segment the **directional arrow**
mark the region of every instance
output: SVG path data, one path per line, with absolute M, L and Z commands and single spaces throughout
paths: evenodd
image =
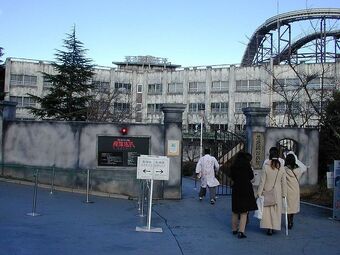
M 144 173 L 148 172 L 152 172 L 145 169 L 143 171 Z
M 159 170 L 161 171 L 155 171 L 158 173 L 163 173 L 163 170 Z

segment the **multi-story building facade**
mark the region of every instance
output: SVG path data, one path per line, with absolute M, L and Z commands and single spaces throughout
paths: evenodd
M 242 129 L 245 123 L 245 118 L 242 112 L 242 108 L 251 106 L 271 108 L 270 121 L 272 125 L 283 126 L 289 124 L 286 113 L 287 103 L 284 96 L 273 89 L 276 83 L 283 85 L 286 91 L 296 95 L 292 107 L 296 109 L 297 114 L 301 112 L 301 105 L 305 109 L 309 107 L 306 95 L 302 90 L 297 89 L 307 74 L 314 77 L 312 81 L 308 81 L 308 87 L 312 91 L 325 91 L 330 92 L 335 89 L 339 89 L 340 62 L 317 64 L 301 64 L 295 69 L 288 65 L 267 65 L 244 67 L 236 65 L 230 65 L 195 67 L 182 67 L 178 65 L 174 65 L 162 59 L 150 57 L 129 57 L 123 62 L 113 62 L 118 67 L 96 67 L 93 82 L 98 88 L 98 92 L 110 89 L 123 89 L 131 97 L 128 103 L 115 102 L 115 107 L 135 109 L 130 121 L 138 123 L 156 123 L 162 121 L 161 107 L 162 103 L 182 103 L 187 106 L 183 116 L 183 126 L 185 130 L 198 129 L 204 112 L 204 125 L 208 130 L 215 129 L 221 129 L 233 131 Z M 25 107 L 37 105 L 26 93 L 40 96 L 48 93 L 48 89 L 53 85 L 45 80 L 42 72 L 54 74 L 54 70 L 50 62 L 43 61 L 12 58 L 7 58 L 5 64 L 5 86 L 6 100 L 17 102 L 17 118 L 24 119 L 30 119 L 34 118 Z M 306 123 L 302 113 L 298 125 L 312 126 L 316 123 L 311 116 Z M 297 75 L 297 70 L 301 75 Z

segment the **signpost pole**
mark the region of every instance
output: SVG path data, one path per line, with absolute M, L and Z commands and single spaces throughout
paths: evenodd
M 151 222 L 152 206 L 152 202 L 153 186 L 153 179 L 151 179 L 150 187 L 149 200 L 148 214 L 147 227 L 150 232 L 151 226 Z
M 151 226 L 152 206 L 153 190 L 153 186 L 154 180 L 169 180 L 169 159 L 163 156 L 159 156 L 141 155 L 137 160 L 137 179 L 143 179 L 150 180 L 149 198 L 148 203 L 148 212 L 146 226 L 140 227 L 136 226 L 136 231 L 141 232 L 139 231 L 146 232 L 163 232 L 162 228 L 152 227 Z

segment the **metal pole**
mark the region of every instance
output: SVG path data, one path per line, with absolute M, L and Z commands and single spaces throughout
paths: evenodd
M 33 200 L 32 211 L 31 213 L 27 213 L 28 216 L 38 216 L 41 214 L 36 213 L 36 208 L 37 198 L 37 194 L 38 178 L 38 171 L 40 170 L 36 170 L 36 173 L 34 174 L 35 178 L 34 192 L 33 196 Z
M 51 183 L 51 188 L 50 193 L 52 196 L 54 188 L 54 183 L 55 171 L 55 167 L 53 166 L 52 172 Z
M 151 179 L 150 187 L 149 198 L 149 203 L 148 214 L 147 225 L 147 229 L 150 230 L 151 228 L 151 221 L 152 205 L 152 201 L 153 185 L 153 179 Z
M 146 216 L 144 214 L 144 209 L 145 193 L 145 181 L 143 180 L 141 180 L 140 190 L 139 199 L 138 203 L 139 205 L 138 211 L 140 212 L 139 216 L 142 217 Z
M 90 169 L 87 169 L 87 181 L 86 196 L 86 201 L 83 202 L 88 203 L 92 203 L 94 202 L 89 200 L 89 196 L 90 180 Z
M 204 156 L 203 155 L 203 116 L 201 116 L 201 121 L 200 126 L 201 130 L 200 137 L 200 157 Z

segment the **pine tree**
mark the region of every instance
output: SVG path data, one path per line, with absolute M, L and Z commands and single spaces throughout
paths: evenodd
M 5 71 L 5 67 L 2 59 L 1 59 L 4 54 L 3 52 L 3 48 L 1 46 L 0 49 L 0 100 L 4 100 L 5 95 L 4 88 Z
M 4 55 L 3 50 L 2 46 L 1 48 L 0 46 L 0 65 L 1 65 L 3 61 L 2 61 L 1 57 Z
M 89 102 L 92 100 L 93 96 L 91 92 L 93 85 L 91 81 L 94 74 L 92 60 L 85 57 L 86 49 L 83 48 L 83 43 L 76 39 L 75 27 L 71 34 L 66 34 L 67 38 L 63 40 L 65 51 L 57 50 L 56 57 L 56 61 L 52 63 L 56 74 L 50 74 L 43 72 L 44 77 L 44 81 L 51 82 L 52 84 L 48 94 L 41 97 L 29 94 L 36 102 L 40 104 L 40 108 L 34 107 L 30 107 L 29 109 L 37 118 L 45 119 L 83 121 L 87 119 L 87 111 Z

